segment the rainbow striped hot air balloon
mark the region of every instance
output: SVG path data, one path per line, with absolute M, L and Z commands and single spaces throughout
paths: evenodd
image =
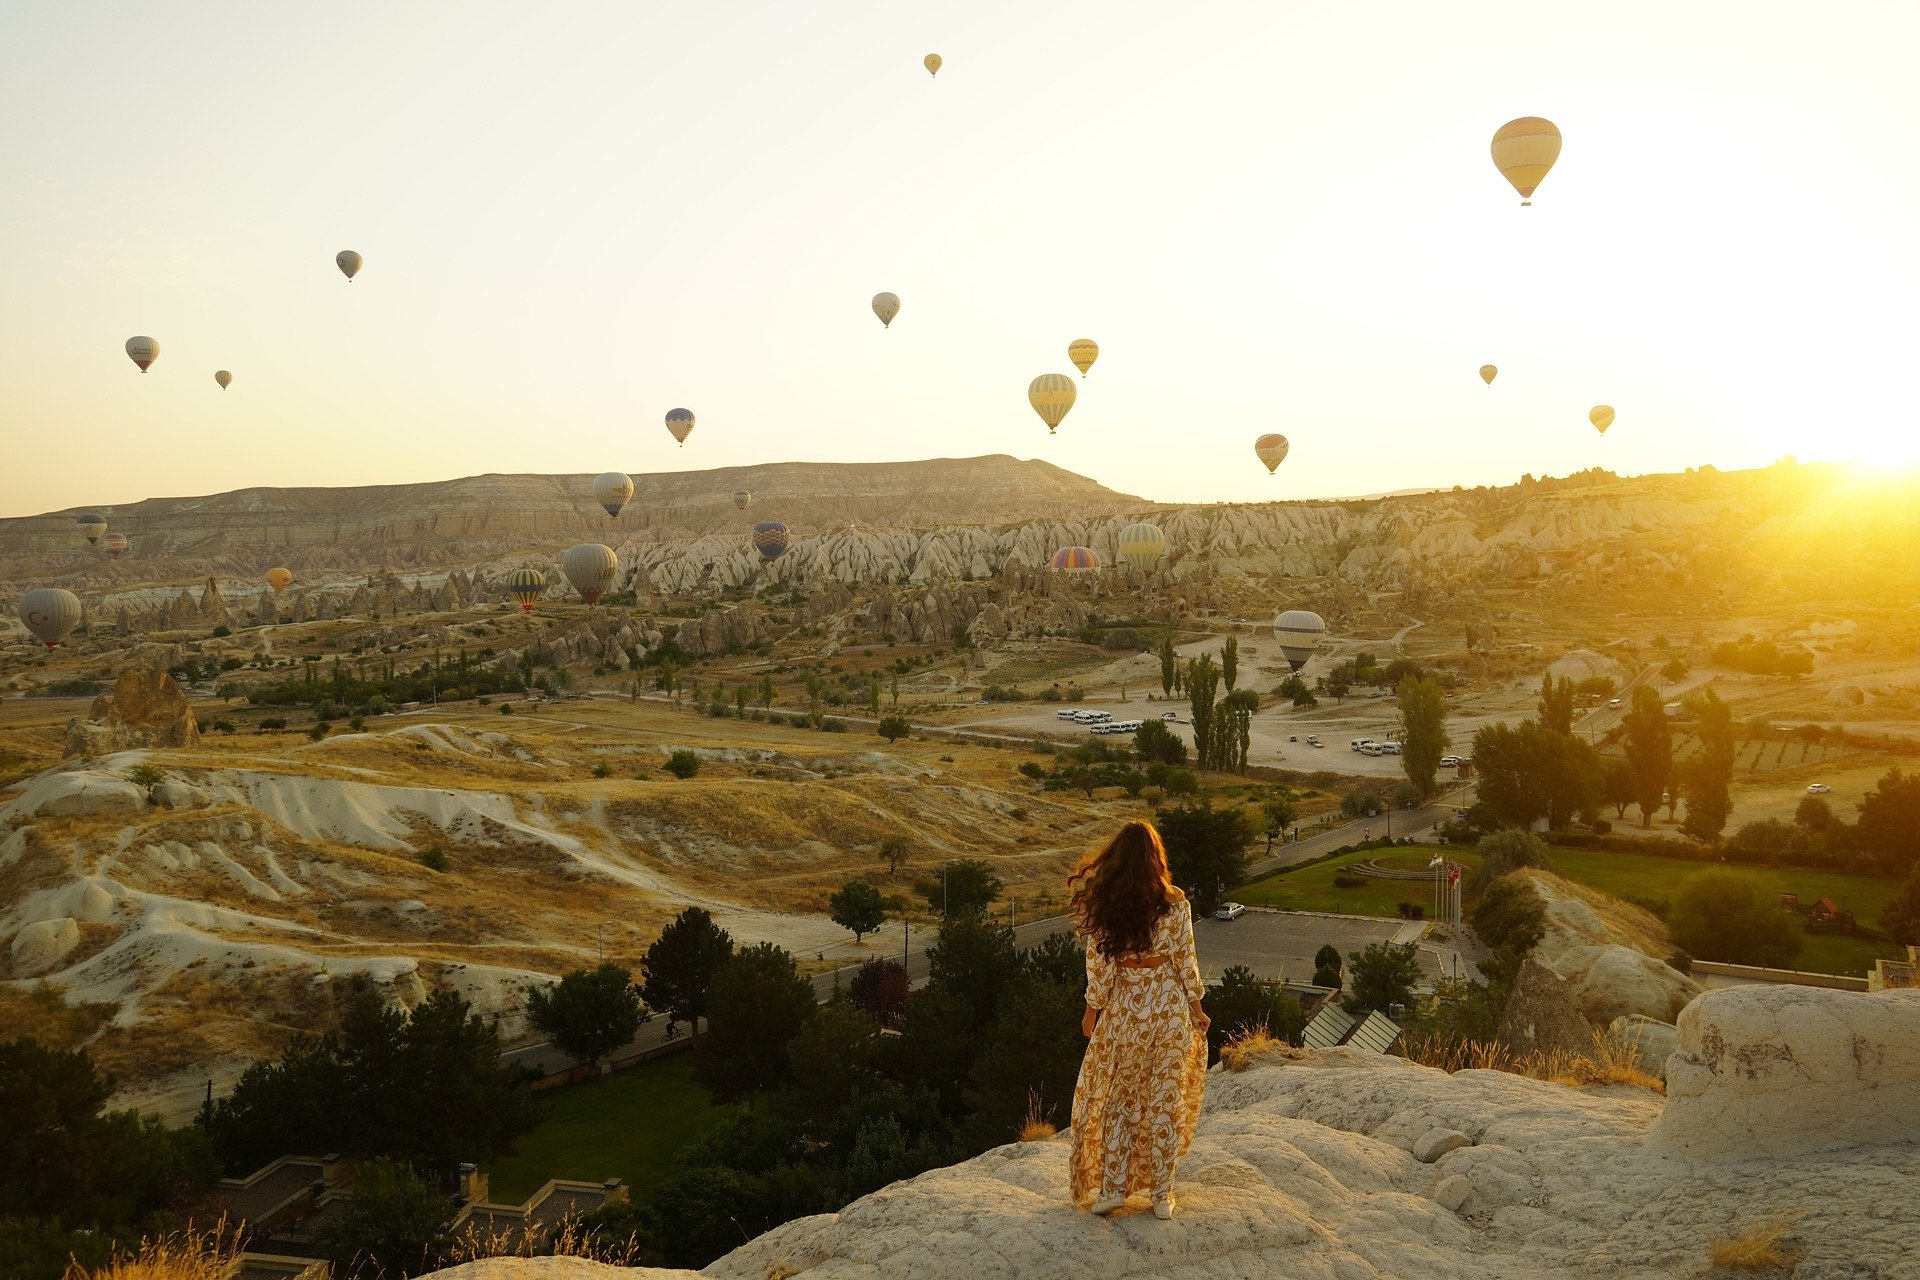
M 101 548 L 114 558 L 119 558 L 128 548 L 128 540 L 125 535 L 117 532 L 108 532 L 102 539 L 100 543 Z
M 1137 569 L 1150 570 L 1157 564 L 1165 552 L 1166 540 L 1164 533 L 1158 526 L 1150 523 L 1135 523 L 1122 529 L 1118 537 L 1118 553 L 1129 565 Z
M 1053 556 L 1050 563 L 1053 569 L 1063 571 L 1078 572 L 1100 569 L 1100 562 L 1097 555 L 1091 548 L 1083 546 L 1070 546 L 1058 550 Z
M 789 547 L 788 528 L 780 521 L 763 521 L 753 527 L 752 543 L 766 562 L 777 560 Z
M 544 573 L 531 568 L 521 568 L 510 573 L 506 581 L 506 590 L 520 605 L 525 612 L 531 612 L 546 586 Z

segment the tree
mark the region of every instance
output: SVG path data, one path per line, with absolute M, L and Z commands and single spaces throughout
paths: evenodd
M 1273 845 L 1297 819 L 1297 806 L 1295 798 L 1291 791 L 1283 789 L 1262 798 L 1261 803 L 1267 854 L 1271 854 Z
M 1402 763 L 1407 779 L 1420 789 L 1422 797 L 1432 794 L 1440 760 L 1451 744 L 1446 728 L 1447 708 L 1438 678 L 1407 676 L 1398 685 L 1402 734 Z
M 1159 651 L 1159 657 L 1163 694 L 1170 698 L 1174 691 L 1176 664 L 1176 657 L 1170 632 L 1164 634 Z
M 947 863 L 940 878 L 929 878 L 916 884 L 932 911 L 940 911 L 946 919 L 980 916 L 1002 894 L 1003 883 L 984 859 L 962 859 Z
M 951 917 L 941 925 L 936 943 L 927 952 L 929 971 L 928 985 L 952 993 L 960 1000 L 968 1012 L 967 1025 L 976 1032 L 985 1026 L 998 1007 L 1001 994 L 1021 969 L 1011 929 L 977 916 Z
M 1560 677 L 1557 682 L 1549 670 L 1543 677 L 1538 705 L 1538 718 L 1543 727 L 1554 733 L 1567 734 L 1572 733 L 1575 693 L 1575 686 L 1568 677 Z
M 1284 982 L 1259 979 L 1249 967 L 1235 964 L 1223 972 L 1219 983 L 1207 989 L 1202 1004 L 1211 1024 L 1208 1033 L 1209 1059 L 1215 1062 L 1223 1045 L 1248 1035 L 1261 1034 L 1296 1045 L 1307 1022 L 1301 1003 L 1286 991 Z
M 1215 810 L 1209 801 L 1196 805 L 1185 803 L 1162 810 L 1157 819 L 1173 881 L 1186 894 L 1196 915 L 1210 915 L 1218 906 L 1226 890 L 1241 883 L 1245 877 L 1246 848 L 1256 836 L 1252 822 L 1241 808 Z
M 1332 944 L 1323 944 L 1315 955 L 1313 985 L 1330 988 L 1337 992 L 1342 986 L 1343 957 L 1337 947 Z
M 892 835 L 882 838 L 878 848 L 878 858 L 887 863 L 889 876 L 896 874 L 900 865 L 908 859 L 910 844 L 904 836 Z
M 1804 942 L 1796 921 L 1779 900 L 1779 894 L 1757 875 L 1721 868 L 1712 868 L 1688 876 L 1677 888 L 1667 915 L 1669 930 L 1675 945 L 1696 958 L 1730 963 L 1782 968 L 1800 951 Z
M 1259 695 L 1255 690 L 1236 690 L 1228 694 L 1215 718 L 1222 732 L 1220 746 L 1215 755 L 1216 761 L 1222 761 L 1226 767 L 1244 771 L 1250 749 L 1252 719 L 1259 709 Z
M 861 1009 L 883 1027 L 898 1028 L 910 995 L 910 981 L 906 970 L 899 960 L 877 957 L 866 961 L 856 972 L 849 985 L 848 998 L 854 1006 Z
M 1168 728 L 1163 719 L 1146 719 L 1134 737 L 1135 750 L 1142 760 L 1170 765 L 1184 764 L 1187 754 L 1186 744 Z
M 1634 690 L 1630 711 L 1623 721 L 1626 732 L 1625 755 L 1633 776 L 1633 797 L 1642 814 L 1642 826 L 1648 827 L 1672 780 L 1673 754 L 1670 727 L 1659 695 L 1651 686 L 1641 685 Z
M 760 680 L 758 688 L 758 698 L 760 705 L 763 710 L 771 708 L 774 698 L 774 690 L 771 675 L 763 674 Z
M 1481 893 L 1496 880 L 1519 868 L 1532 867 L 1552 872 L 1546 844 L 1530 832 L 1516 829 L 1505 829 L 1490 834 L 1478 841 L 1479 863 L 1465 874 L 1465 889 L 1470 896 Z
M 1238 665 L 1238 647 L 1237 636 L 1229 634 L 1224 643 L 1221 655 L 1220 667 L 1223 684 L 1230 693 L 1234 691 L 1237 683 Z
M 1081 996 L 1071 989 L 1028 972 L 1014 976 L 1002 993 L 981 1038 L 981 1050 L 974 1058 L 963 1099 L 972 1113 L 963 1129 L 976 1145 L 1000 1144 L 1016 1138 L 1031 1112 L 1064 1127 L 1070 1115 L 1076 1081 L 1087 1042 L 1080 1035 Z
M 1504 949 L 1523 956 L 1532 951 L 1545 935 L 1545 905 L 1531 884 L 1519 876 L 1503 875 L 1488 884 L 1469 916 L 1473 930 L 1488 947 L 1497 951 Z
M 1888 934 L 1895 946 L 1904 947 L 1920 944 L 1920 864 L 1916 864 L 1898 895 L 1884 906 L 1877 918 L 1878 926 Z
M 884 923 L 886 916 L 885 898 L 876 887 L 864 881 L 854 880 L 848 882 L 829 898 L 830 917 L 835 923 L 855 933 L 857 943 L 863 940 L 865 934 L 876 930 Z
M 1416 943 L 1397 945 L 1390 943 L 1375 943 L 1356 953 L 1349 953 L 1349 987 L 1341 1006 L 1356 1018 L 1371 1010 L 1389 1014 L 1393 1005 L 1412 1006 L 1414 986 L 1422 979 Z
M 895 715 L 890 715 L 878 720 L 877 733 L 888 740 L 890 744 L 911 733 L 911 726 L 905 718 Z
M 719 1102 L 754 1101 L 760 1094 L 785 1082 L 791 1076 L 790 1044 L 818 1008 L 812 983 L 800 974 L 792 956 L 783 949 L 765 942 L 735 952 L 714 975 L 707 999 L 708 1032 L 695 1049 L 695 1077 Z
M 455 1209 L 450 1197 L 406 1164 L 374 1159 L 354 1167 L 353 1193 L 322 1227 L 315 1239 L 322 1253 L 333 1261 L 336 1275 L 344 1277 L 379 1277 L 393 1275 L 420 1275 L 436 1269 L 453 1246 L 451 1230 Z
M 1920 773 L 1908 777 L 1895 765 L 1860 802 L 1860 816 L 1855 828 L 1860 846 L 1878 866 L 1895 874 L 1903 873 L 1920 863 Z
M 1798 803 L 1793 820 L 1794 824 L 1808 831 L 1825 834 L 1833 831 L 1841 824 L 1827 800 L 1822 796 L 1809 794 L 1803 795 Z
M 1340 802 L 1341 813 L 1350 819 L 1357 820 L 1378 815 L 1385 810 L 1380 783 L 1360 783 L 1343 793 Z
M 663 767 L 666 771 L 683 780 L 688 779 L 697 774 L 700 768 L 700 760 L 694 752 L 688 749 L 681 749 L 673 751 Z
M 1601 787 L 1601 759 L 1588 743 L 1569 734 L 1552 733 L 1531 718 L 1517 725 L 1487 724 L 1475 733 L 1473 755 L 1478 782 L 1479 805 L 1495 824 L 1525 827 L 1543 817 L 1555 828 L 1565 826 L 1575 815 L 1593 810 L 1598 804 Z
M 1217 766 L 1212 755 L 1215 731 L 1213 722 L 1214 708 L 1219 682 L 1219 671 L 1211 655 L 1202 654 L 1191 663 L 1187 672 L 1186 685 L 1190 703 L 1190 720 L 1193 733 L 1196 764 L 1202 770 Z
M 709 990 L 718 972 L 732 956 L 735 947 L 729 934 L 715 923 L 708 910 L 690 906 L 666 926 L 646 953 L 642 963 L 642 995 L 649 1006 L 667 1013 L 670 1036 L 676 1023 L 684 1020 L 697 1040 L 700 1018 L 705 1015 Z
M 608 1054 L 631 1042 L 646 1017 L 629 969 L 607 962 L 591 970 L 576 970 L 563 976 L 556 985 L 530 988 L 526 997 L 529 1022 L 563 1053 L 595 1069 Z
M 1686 814 L 1681 826 L 1682 832 L 1695 840 L 1706 842 L 1716 839 L 1724 829 L 1731 812 L 1730 788 L 1736 751 L 1731 712 L 1712 688 L 1693 703 L 1699 723 L 1697 733 L 1703 749 L 1687 760 L 1683 772 L 1686 801 Z
M 1633 803 L 1635 798 L 1634 775 L 1632 768 L 1624 758 L 1608 756 L 1604 760 L 1601 782 L 1601 796 L 1604 803 L 1614 806 L 1616 810 L 1616 818 L 1624 819 L 1627 806 Z
M 882 703 L 882 695 L 881 682 L 877 673 L 870 677 L 869 687 L 868 708 L 869 714 L 875 717 L 879 717 Z M 883 728 L 881 736 L 886 736 Z

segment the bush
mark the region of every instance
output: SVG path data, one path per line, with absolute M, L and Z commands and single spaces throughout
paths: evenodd
M 507 716 L 515 714 L 512 703 L 502 703 L 500 710 L 500 714 Z
M 602 779 L 612 777 L 615 772 L 615 767 L 611 762 L 603 759 L 594 764 L 591 771 L 593 777 Z
M 1693 957 L 1684 950 L 1676 950 L 1666 958 L 1666 964 L 1681 974 L 1691 976 L 1693 969 Z
M 905 718 L 897 715 L 889 715 L 880 719 L 877 725 L 876 732 L 891 743 L 910 734 L 911 726 Z
M 264 732 L 274 732 L 283 730 L 288 726 L 285 717 L 264 717 L 259 723 L 259 731 Z
M 1046 772 L 1037 762 L 1027 761 L 1018 766 L 1017 772 L 1026 777 L 1036 781 L 1042 781 L 1046 776 Z
M 326 737 L 330 731 L 331 727 L 325 720 L 314 723 L 308 730 L 307 735 L 311 740 L 317 743 Z
M 223 624 L 214 627 L 210 635 L 215 638 L 224 638 L 229 637 L 232 633 L 230 628 Z
M 152 764 L 144 763 L 130 769 L 127 776 L 129 781 L 144 789 L 150 789 L 160 784 L 165 778 L 164 772 Z
M 428 849 L 419 855 L 419 862 L 430 870 L 441 873 L 449 872 L 452 864 L 446 853 L 440 848 L 436 846 Z
M 1364 877 L 1341 872 L 1336 874 L 1332 880 L 1333 887 L 1344 889 L 1355 889 L 1365 887 L 1368 883 L 1368 879 Z
M 1795 919 L 1779 901 L 1778 893 L 1757 875 L 1713 867 L 1691 875 L 1678 886 L 1668 918 L 1669 930 L 1677 947 L 1702 960 L 1782 968 L 1802 950 L 1803 940 Z
M 1401 900 L 1397 905 L 1398 914 L 1403 918 L 1411 920 L 1423 920 L 1425 908 L 1423 904 Z
M 1182 768 L 1171 768 L 1167 772 L 1163 781 L 1159 784 L 1168 796 L 1189 796 L 1198 792 L 1198 778 L 1192 771 Z
M 1470 896 L 1484 892 L 1492 882 L 1509 873 L 1524 867 L 1535 867 L 1548 871 L 1552 870 L 1546 845 L 1532 833 L 1514 828 L 1508 828 L 1497 831 L 1481 840 L 1477 846 L 1482 858 L 1481 863 L 1466 874 L 1465 890 Z
M 1497 951 L 1504 949 L 1522 957 L 1532 951 L 1544 937 L 1545 905 L 1530 883 L 1521 878 L 1508 875 L 1495 880 L 1486 889 L 1474 907 L 1470 919 L 1473 930 L 1488 947 Z
M 843 733 L 847 731 L 846 723 L 838 718 L 826 717 L 821 720 L 819 727 L 821 731 L 835 733 Z
M 683 780 L 696 776 L 700 768 L 700 760 L 691 750 L 681 749 L 673 752 L 663 766 L 666 771 Z
M 236 731 L 235 723 L 227 719 L 220 719 L 213 722 L 210 726 L 210 731 L 231 735 Z

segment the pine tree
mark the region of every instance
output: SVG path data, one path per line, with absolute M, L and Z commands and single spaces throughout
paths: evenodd
M 1163 635 L 1159 656 L 1163 694 L 1170 697 L 1175 692 L 1176 674 L 1176 659 L 1170 632 Z
M 1220 674 L 1211 655 L 1202 654 L 1189 665 L 1186 681 L 1190 702 L 1190 717 L 1193 731 L 1197 766 L 1202 769 L 1212 767 L 1215 743 L 1214 706 L 1218 689 Z
M 1237 636 L 1229 635 L 1223 647 L 1221 657 L 1221 673 L 1225 688 L 1231 693 L 1236 688 L 1238 669 L 1238 645 Z

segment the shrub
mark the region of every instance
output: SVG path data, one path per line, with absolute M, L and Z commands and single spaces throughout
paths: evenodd
M 151 789 L 166 779 L 163 771 L 151 764 L 143 763 L 129 770 L 127 777 L 129 781 L 144 789 Z
M 444 873 L 450 870 L 451 862 L 444 850 L 436 846 L 428 849 L 419 855 L 419 862 L 424 866 L 436 872 Z
M 478 706 L 487 706 L 491 704 L 491 700 L 488 695 L 482 694 L 475 699 Z
M 349 720 L 349 726 L 351 731 L 355 733 L 361 733 L 365 731 L 365 721 L 363 717 L 359 715 L 354 715 Z
M 1424 904 L 1407 901 L 1402 901 L 1397 904 L 1398 914 L 1403 918 L 1411 920 L 1419 920 L 1424 919 Z
M 1665 963 L 1671 968 L 1684 975 L 1691 975 L 1693 968 L 1693 957 L 1683 950 L 1676 950 L 1666 958 Z
M 1332 883 L 1334 887 L 1344 889 L 1355 889 L 1365 887 L 1368 882 L 1367 878 L 1342 872 L 1336 874 L 1333 878 Z
M 232 634 L 231 629 L 227 626 L 223 624 L 215 627 L 211 633 L 212 637 L 217 638 L 225 638 Z
M 880 719 L 876 730 L 879 736 L 885 738 L 891 743 L 910 734 L 911 726 L 905 718 L 897 715 L 890 715 Z
M 1533 833 L 1513 828 L 1497 831 L 1481 840 L 1478 845 L 1482 858 L 1481 863 L 1467 873 L 1465 889 L 1469 895 L 1484 892 L 1487 886 L 1500 877 L 1524 867 L 1536 867 L 1548 871 L 1552 870 L 1546 845 Z
M 1677 947 L 1704 960 L 1782 968 L 1800 952 L 1804 941 L 1793 917 L 1779 902 L 1777 892 L 1756 875 L 1722 868 L 1712 868 L 1692 874 L 1678 886 L 1669 915 L 1669 930 Z
M 500 714 L 508 716 L 515 714 L 512 704 L 508 703 L 503 703 L 500 708 Z
M 326 737 L 330 731 L 331 727 L 326 721 L 318 721 L 308 729 L 307 734 L 311 740 L 317 743 Z
M 259 731 L 264 732 L 271 732 L 284 730 L 288 725 L 285 717 L 264 717 L 259 723 Z
M 1198 778 L 1192 771 L 1182 768 L 1171 768 L 1167 772 L 1161 786 L 1167 795 L 1176 796 L 1187 796 L 1198 792 Z
M 838 718 L 826 717 L 821 720 L 819 727 L 821 731 L 835 733 L 843 733 L 847 731 L 846 723 Z
M 673 752 L 663 766 L 666 771 L 683 780 L 690 778 L 698 773 L 700 766 L 700 759 L 691 750 L 681 749 Z
M 1511 875 L 1501 877 L 1488 886 L 1476 904 L 1470 917 L 1474 932 L 1493 950 L 1507 949 L 1522 957 L 1532 951 L 1544 935 L 1545 905 L 1529 882 Z
M 213 722 L 210 727 L 211 731 L 232 735 L 236 730 L 235 722 L 227 719 L 220 719 Z

